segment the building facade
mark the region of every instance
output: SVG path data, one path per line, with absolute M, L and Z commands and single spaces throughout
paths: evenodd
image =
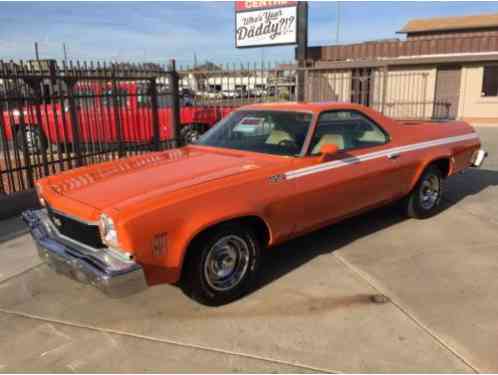
M 369 105 L 391 116 L 399 118 L 443 118 L 462 119 L 473 122 L 498 122 L 498 14 L 460 17 L 436 18 L 410 21 L 398 33 L 407 35 L 404 40 L 392 39 L 345 45 L 310 47 L 308 51 L 308 74 L 306 88 L 306 100 L 332 100 L 351 101 Z

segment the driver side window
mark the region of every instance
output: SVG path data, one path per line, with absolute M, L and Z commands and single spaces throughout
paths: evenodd
M 320 153 L 320 148 L 326 144 L 335 144 L 339 150 L 348 150 L 357 148 L 377 146 L 388 142 L 388 136 L 382 129 L 371 120 L 357 111 L 345 110 L 343 111 L 334 111 L 321 114 L 314 134 L 310 146 L 310 155 L 316 155 Z

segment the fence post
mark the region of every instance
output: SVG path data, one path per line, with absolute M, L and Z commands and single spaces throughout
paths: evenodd
M 68 107 L 70 115 L 71 122 L 72 136 L 72 145 L 73 151 L 75 155 L 75 165 L 78 167 L 82 166 L 83 163 L 80 145 L 80 138 L 79 123 L 77 109 L 74 96 L 74 85 L 78 82 L 74 79 L 66 79 L 67 90 L 68 98 Z
M 120 107 L 119 92 L 117 84 L 117 81 L 115 77 L 115 71 L 113 67 L 112 74 L 112 94 L 113 110 L 116 129 L 117 138 L 118 144 L 118 154 L 119 158 L 124 157 L 123 139 L 123 135 L 120 116 Z
M 42 125 L 43 121 L 41 113 L 41 103 L 43 99 L 42 94 L 42 90 L 41 86 L 42 82 L 42 79 L 33 79 L 31 80 L 26 80 L 26 81 L 34 93 L 34 105 L 36 120 L 36 125 L 41 133 L 45 132 Z M 47 154 L 50 146 L 48 145 L 46 149 L 40 148 L 40 152 L 42 156 L 43 168 L 44 175 L 47 176 L 49 175 L 48 159 Z M 50 127 L 47 123 L 47 130 L 48 132 L 46 136 L 50 142 L 50 136 L 49 132 Z M 32 128 L 31 131 L 35 131 Z M 35 153 L 38 150 L 34 150 Z
M 169 64 L 168 73 L 168 77 L 170 85 L 171 105 L 171 125 L 173 129 L 173 134 L 174 142 L 177 147 L 182 145 L 182 141 L 180 138 L 180 112 L 179 89 L 179 78 L 178 74 L 176 70 L 176 63 L 174 59 L 172 59 Z
M 305 101 L 305 71 L 307 60 L 308 36 L 308 4 L 304 1 L 299 1 L 297 7 L 298 14 L 297 27 L 297 39 L 298 45 L 296 49 L 296 55 L 298 62 L 296 74 L 297 81 L 296 84 L 297 93 L 296 94 L 298 103 Z
M 160 140 L 160 127 L 159 123 L 158 100 L 158 95 L 156 77 L 150 80 L 151 107 L 152 115 L 153 137 L 152 141 L 153 143 L 153 148 L 155 151 L 159 151 L 161 147 Z
M 387 65 L 383 67 L 382 71 L 383 77 L 382 90 L 381 109 L 381 113 L 385 115 L 386 115 L 385 110 L 385 105 L 387 93 L 388 77 L 388 67 Z

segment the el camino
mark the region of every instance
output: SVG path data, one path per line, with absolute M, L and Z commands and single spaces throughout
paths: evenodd
M 465 122 L 398 122 L 361 105 L 338 103 L 273 103 L 244 106 L 232 113 L 202 136 L 197 143 L 179 148 L 83 167 L 38 180 L 37 191 L 43 209 L 27 211 L 23 214 L 42 257 L 56 270 L 82 282 L 94 285 L 111 296 L 123 296 L 157 283 L 177 283 L 195 300 L 208 305 L 221 305 L 239 298 L 251 288 L 258 273 L 263 251 L 282 242 L 379 206 L 398 201 L 408 216 L 421 219 L 434 215 L 440 208 L 444 179 L 471 166 L 479 167 L 486 156 L 476 132 Z

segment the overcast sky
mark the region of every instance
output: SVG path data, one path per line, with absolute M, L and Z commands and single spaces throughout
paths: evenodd
M 234 48 L 234 2 L 163 2 L 147 3 L 123 2 L 101 3 L 56 2 L 48 3 L 18 3 L 0 2 L 0 59 L 29 59 L 34 57 L 34 42 L 38 40 L 41 58 L 63 58 L 62 43 L 66 42 L 70 59 L 93 60 L 145 61 L 164 62 L 170 58 L 176 58 L 179 64 L 192 64 L 195 52 L 199 62 L 209 60 L 219 63 L 259 62 L 262 57 L 265 61 L 288 62 L 293 56 L 293 47 L 281 47 L 260 49 L 238 50 Z M 378 2 L 374 3 L 356 2 L 340 2 L 340 43 L 348 43 L 375 39 L 396 37 L 396 33 L 409 19 L 442 16 L 498 13 L 498 2 L 482 2 Z M 337 2 L 310 2 L 309 45 L 335 44 L 336 36 Z

